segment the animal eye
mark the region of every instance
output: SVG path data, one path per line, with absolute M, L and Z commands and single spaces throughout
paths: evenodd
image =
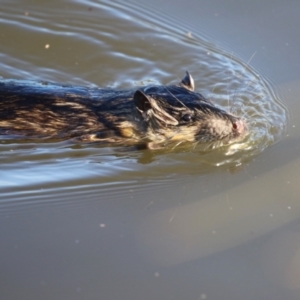
M 190 122 L 192 119 L 192 115 L 190 114 L 185 114 L 182 116 L 182 120 L 185 122 Z

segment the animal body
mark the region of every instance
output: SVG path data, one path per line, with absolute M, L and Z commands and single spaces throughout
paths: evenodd
M 217 141 L 228 141 L 243 136 L 247 130 L 246 123 L 240 118 L 217 107 L 199 93 L 194 91 L 194 80 L 187 71 L 186 75 L 178 85 L 145 86 L 136 89 L 122 90 L 68 86 L 50 83 L 21 80 L 0 80 L 0 134 L 9 136 L 39 139 L 67 139 L 74 138 L 81 141 L 96 141 L 118 145 L 134 145 L 143 144 L 150 148 L 160 148 L 170 143 L 197 142 L 207 143 Z

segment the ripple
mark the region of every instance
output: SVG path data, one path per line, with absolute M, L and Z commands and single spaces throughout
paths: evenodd
M 25 11 L 12 4 L 6 3 L 0 16 L 4 32 L 1 66 L 2 76 L 32 79 L 40 79 L 66 83 L 105 86 L 117 88 L 133 88 L 139 85 L 177 83 L 187 70 L 193 75 L 197 90 L 222 109 L 229 110 L 245 119 L 249 128 L 249 133 L 244 140 L 218 148 L 204 151 L 200 146 L 178 147 L 155 152 L 148 161 L 130 152 L 116 156 L 113 148 L 110 156 L 118 160 L 120 168 L 124 162 L 126 155 L 136 162 L 144 161 L 149 163 L 158 162 L 164 164 L 162 158 L 166 153 L 174 164 L 188 163 L 189 167 L 196 162 L 199 168 L 204 164 L 213 166 L 230 165 L 239 165 L 281 139 L 285 131 L 288 116 L 285 108 L 271 83 L 251 67 L 250 63 L 244 61 L 207 40 L 197 28 L 192 28 L 186 23 L 171 16 L 162 15 L 156 10 L 146 5 L 137 7 L 129 2 L 91 1 L 67 1 L 67 6 L 35 6 L 27 2 Z M 19 158 L 9 156 L 17 162 L 22 159 L 33 160 L 37 159 L 39 154 L 33 150 L 40 147 L 40 143 L 32 145 L 32 152 L 28 155 L 22 152 Z M 69 157 L 73 150 L 63 148 L 54 155 Z M 87 146 L 83 151 L 83 155 L 94 157 L 88 149 L 95 146 Z M 24 37 L 32 43 L 23 43 L 20 50 L 20 41 L 24 41 Z M 41 164 L 48 160 L 36 160 Z M 15 145 L 11 145 L 13 150 L 19 147 Z M 16 39 L 8 39 L 11 34 Z M 45 49 L 47 42 L 51 47 Z M 48 145 L 41 146 L 48 148 L 53 146 Z M 2 154 L 7 153 L 2 147 Z M 139 169 L 136 164 L 133 168 Z

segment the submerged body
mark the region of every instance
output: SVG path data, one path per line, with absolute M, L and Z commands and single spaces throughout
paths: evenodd
M 163 147 L 169 143 L 229 141 L 244 135 L 246 128 L 245 122 L 238 117 L 218 108 L 200 94 L 194 91 L 194 80 L 188 72 L 179 85 L 163 86 L 148 86 L 135 90 L 121 90 L 66 86 L 49 83 L 27 81 L 9 80 L 0 81 L 0 135 L 11 135 L 32 138 L 47 138 L 62 139 L 75 138 L 82 141 L 95 141 L 123 145 L 144 144 L 150 148 Z

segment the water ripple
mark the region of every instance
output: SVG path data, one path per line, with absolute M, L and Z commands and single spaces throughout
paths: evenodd
M 284 134 L 288 115 L 272 84 L 252 68 L 250 64 L 210 42 L 204 36 L 197 28 L 191 28 L 188 24 L 170 16 L 161 15 L 158 11 L 145 6 L 137 7 L 129 2 L 91 1 L 66 1 L 64 4 L 37 6 L 25 1 L 22 9 L 12 2 L 4 2 L 0 16 L 2 36 L 2 50 L 0 64 L 1 76 L 6 77 L 47 80 L 65 83 L 89 85 L 108 86 L 118 88 L 134 88 L 139 85 L 177 83 L 187 70 L 194 76 L 197 91 L 207 97 L 219 107 L 233 112 L 246 120 L 250 133 L 243 141 L 217 149 L 206 151 L 194 147 L 170 149 L 164 151 L 136 153 L 107 149 L 89 145 L 84 146 L 40 143 L 23 145 L 4 140 L 0 146 L 0 162 L 5 170 L 5 180 L 1 183 L 7 187 L 14 185 L 26 186 L 35 183 L 55 182 L 71 180 L 78 178 L 90 178 L 95 171 L 100 178 L 108 178 L 107 182 L 114 181 L 117 174 L 125 174 L 124 169 L 136 171 L 137 177 L 144 173 L 163 176 L 171 172 L 207 171 L 207 165 L 213 169 L 220 166 L 238 166 L 261 152 L 267 147 L 279 141 Z M 101 159 L 101 172 L 98 171 L 99 161 Z

